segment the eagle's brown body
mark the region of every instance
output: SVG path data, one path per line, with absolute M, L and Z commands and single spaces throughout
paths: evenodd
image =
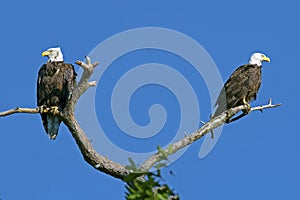
M 247 64 L 242 66 L 241 66 L 234 71 L 224 85 L 218 98 L 216 102 L 217 108 L 213 116 L 217 116 L 226 110 L 244 104 L 243 99 L 248 103 L 252 100 L 255 100 L 259 89 L 261 84 L 261 66 L 254 64 Z
M 37 102 L 38 106 L 44 106 L 48 108 L 56 106 L 60 110 L 64 109 L 69 99 L 73 89 L 76 83 L 76 73 L 72 64 L 61 62 L 48 62 L 43 65 L 40 69 L 38 73 L 37 94 Z M 59 126 L 61 122 L 58 118 L 52 114 L 48 113 L 42 113 L 41 115 L 43 123 L 45 130 L 51 139 L 55 139 L 57 135 Z

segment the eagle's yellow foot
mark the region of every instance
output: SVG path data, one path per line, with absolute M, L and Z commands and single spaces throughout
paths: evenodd
M 38 107 L 39 111 L 40 114 L 48 112 L 48 110 L 46 106 L 44 105 Z
M 59 113 L 59 108 L 56 106 L 52 106 L 49 108 L 49 112 L 53 114 L 55 114 Z
M 248 114 L 251 112 L 251 107 L 249 103 L 247 102 L 246 101 L 244 96 L 243 101 L 244 105 L 246 105 L 246 109 L 243 110 L 243 113 L 247 115 Z

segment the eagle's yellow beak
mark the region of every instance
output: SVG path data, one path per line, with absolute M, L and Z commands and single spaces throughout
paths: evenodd
M 263 61 L 270 62 L 270 58 L 266 56 L 264 56 Z
M 50 52 L 49 51 L 46 51 L 42 52 L 42 56 L 44 56 L 42 57 L 50 55 Z

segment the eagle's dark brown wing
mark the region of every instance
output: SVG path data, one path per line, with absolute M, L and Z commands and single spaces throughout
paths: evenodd
M 241 66 L 234 71 L 224 85 L 216 102 L 217 108 L 213 116 L 217 116 L 226 110 L 243 104 L 243 98 L 245 98 L 246 102 L 250 102 L 251 100 L 255 100 L 258 91 L 261 84 L 261 66 L 249 64 Z

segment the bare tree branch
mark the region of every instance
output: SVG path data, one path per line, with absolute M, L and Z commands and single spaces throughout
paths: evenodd
M 83 93 L 90 87 L 96 85 L 96 81 L 89 82 L 89 81 L 94 69 L 98 64 L 98 62 L 92 63 L 89 57 L 86 57 L 86 63 L 79 61 L 75 63 L 82 67 L 84 71 L 78 84 L 74 89 L 70 98 L 64 110 L 53 114 L 60 116 L 60 118 L 68 128 L 76 142 L 86 162 L 96 169 L 109 175 L 123 180 L 127 176 L 132 172 L 125 167 L 125 166 L 115 162 L 99 154 L 93 147 L 88 138 L 78 123 L 74 116 L 75 105 Z M 162 149 L 157 153 L 148 158 L 139 168 L 142 171 L 147 171 L 157 163 L 163 160 L 167 154 L 167 156 L 175 153 L 181 149 L 191 144 L 219 126 L 225 123 L 240 111 L 244 110 L 248 107 L 245 104 L 237 107 L 230 109 L 211 119 L 208 123 L 202 122 L 203 126 L 195 132 L 172 144 L 167 149 Z M 51 112 L 51 110 L 46 108 L 18 108 L 17 108 L 2 112 L 0 112 L 0 117 L 11 115 L 17 113 L 27 113 L 36 114 L 42 112 Z M 251 108 L 251 111 L 260 110 L 277 107 L 282 104 L 277 104 L 273 105 L 271 99 L 267 105 L 259 106 Z
M 89 79 L 93 73 L 95 67 L 98 66 L 99 62 L 91 63 L 91 59 L 87 56 L 86 57 L 86 63 L 85 63 L 81 61 L 76 61 L 75 63 L 81 67 L 82 67 L 84 71 L 79 82 L 72 93 L 72 97 L 71 98 L 68 102 L 68 105 L 66 106 L 68 109 L 72 109 L 72 112 L 74 112 L 75 105 L 80 97 L 89 87 L 94 86 L 96 85 L 96 81 L 90 82 L 89 83 Z
M 199 129 L 193 133 L 189 135 L 187 135 L 182 139 L 170 145 L 168 148 L 160 150 L 160 151 L 153 155 L 143 163 L 141 164 L 140 169 L 142 171 L 147 171 L 157 163 L 158 163 L 164 159 L 166 155 L 170 155 L 175 153 L 181 149 L 191 144 L 197 140 L 201 138 L 208 133 L 214 131 L 212 130 L 220 126 L 240 111 L 241 111 L 247 108 L 247 106 L 246 105 L 242 105 L 237 107 L 232 108 L 213 118 L 208 122 L 206 123 L 202 122 L 204 125 Z M 270 100 L 268 104 L 263 106 L 259 106 L 251 108 L 251 111 L 260 110 L 264 109 L 277 107 L 281 105 L 282 104 L 277 104 L 273 105 L 271 99 Z
M 9 111 L 0 112 L 0 117 L 3 117 L 17 113 L 23 113 L 34 114 L 39 113 L 39 108 L 22 108 L 16 107 L 15 109 L 7 110 Z
M 88 138 L 78 123 L 74 116 L 74 112 L 76 103 L 82 94 L 90 87 L 96 85 L 96 81 L 90 82 L 89 81 L 94 69 L 98 64 L 98 62 L 92 63 L 91 62 L 90 58 L 86 56 L 86 63 L 80 61 L 76 61 L 76 65 L 77 64 L 82 67 L 84 71 L 80 80 L 78 84 L 75 88 L 70 99 L 67 104 L 65 109 L 61 112 L 61 118 L 70 131 L 78 146 L 86 162 L 96 169 L 112 176 L 120 179 L 124 179 L 130 172 L 126 168 L 126 167 L 107 158 L 99 154 L 93 147 Z
M 74 117 L 73 117 L 67 116 L 69 117 L 64 117 L 64 122 L 70 131 L 78 146 L 83 156 L 85 161 L 91 165 L 94 168 L 100 171 L 112 176 L 116 178 L 123 179 L 130 173 L 126 168 L 126 167 L 109 159 L 108 158 L 101 155 L 94 149 L 89 139 L 84 132 Z
M 268 104 L 266 105 L 258 106 L 251 108 L 251 111 L 256 111 L 257 110 L 262 111 L 264 109 L 270 108 L 274 108 L 280 106 L 281 104 L 281 103 L 273 105 L 272 103 L 272 99 L 270 97 Z

